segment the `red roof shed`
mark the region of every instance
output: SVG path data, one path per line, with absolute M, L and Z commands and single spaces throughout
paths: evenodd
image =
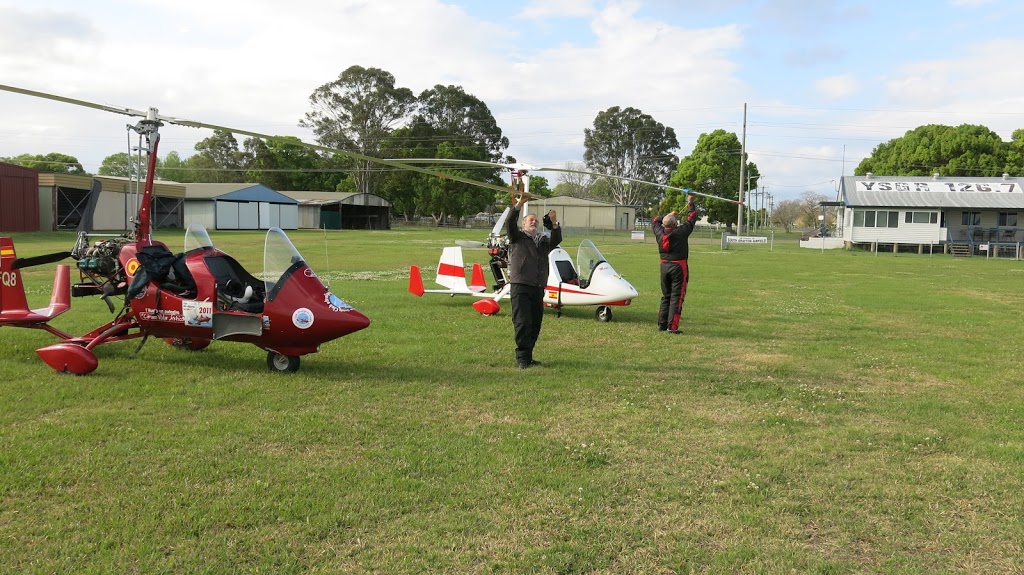
M 7 163 L 0 163 L 0 232 L 14 232 L 39 231 L 39 171 Z

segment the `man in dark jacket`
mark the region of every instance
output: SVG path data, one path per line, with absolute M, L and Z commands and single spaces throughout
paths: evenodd
M 509 259 L 510 295 L 516 346 L 516 359 L 519 368 L 527 368 L 541 364 L 533 358 L 533 350 L 540 333 L 544 309 L 543 298 L 549 271 L 548 256 L 551 250 L 558 246 L 563 238 L 555 210 L 550 210 L 544 219 L 544 226 L 551 230 L 550 237 L 538 230 L 538 217 L 533 214 L 526 214 L 520 229 L 518 222 L 521 208 L 525 201 L 525 195 L 521 195 L 510 212 L 507 222 L 507 230 L 509 242 Z
M 651 221 L 658 247 L 660 258 L 660 272 L 662 295 L 658 319 L 658 330 L 680 335 L 679 326 L 682 307 L 685 297 L 689 277 L 688 262 L 688 238 L 692 232 L 698 215 L 694 205 L 694 195 L 689 195 L 687 206 L 687 213 L 683 222 L 679 222 L 675 211 Z

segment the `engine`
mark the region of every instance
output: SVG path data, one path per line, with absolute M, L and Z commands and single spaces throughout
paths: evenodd
M 113 237 L 90 244 L 90 238 L 86 232 L 80 232 L 75 246 L 70 253 L 77 262 L 77 266 L 80 271 L 83 282 L 72 285 L 72 296 L 79 297 L 97 295 L 104 297 L 111 295 L 118 291 L 115 287 L 121 283 L 117 276 L 123 275 L 119 262 L 119 255 L 122 248 L 132 240 L 123 236 Z

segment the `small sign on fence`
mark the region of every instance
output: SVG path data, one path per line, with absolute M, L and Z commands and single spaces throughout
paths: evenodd
M 726 238 L 726 242 L 731 243 L 748 243 L 757 244 L 761 243 L 768 244 L 768 238 L 760 236 L 738 236 L 728 235 Z
M 641 230 L 635 230 L 631 232 L 631 240 L 645 241 L 645 231 Z

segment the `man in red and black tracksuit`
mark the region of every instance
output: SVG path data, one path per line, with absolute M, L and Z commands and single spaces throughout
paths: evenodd
M 662 295 L 658 319 L 658 330 L 679 335 L 679 325 L 682 307 L 685 297 L 689 277 L 688 262 L 688 238 L 692 232 L 698 215 L 694 205 L 694 195 L 688 196 L 687 211 L 684 221 L 680 222 L 675 211 L 652 220 L 652 227 L 657 241 L 660 258 L 660 272 Z

